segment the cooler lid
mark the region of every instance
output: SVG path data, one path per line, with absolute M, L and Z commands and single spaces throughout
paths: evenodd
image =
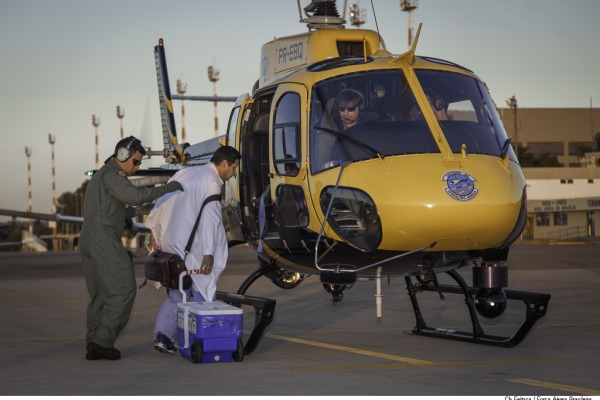
M 188 312 L 199 315 L 212 315 L 235 314 L 244 314 L 242 309 L 220 301 L 216 301 L 214 302 L 192 302 L 178 303 L 178 308 L 179 312 L 183 312 L 186 308 L 190 311 Z

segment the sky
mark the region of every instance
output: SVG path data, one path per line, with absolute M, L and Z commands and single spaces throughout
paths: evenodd
M 30 151 L 33 212 L 52 212 L 52 148 L 47 135 L 53 136 L 56 195 L 75 191 L 86 180 L 85 171 L 95 168 L 95 129 L 92 123 L 92 114 L 100 119 L 98 130 L 100 163 L 110 155 L 120 137 L 120 122 L 126 136 L 133 135 L 141 139 L 144 146 L 161 150 L 162 138 L 153 49 L 160 37 L 164 39 L 171 88 L 174 94 L 177 78 L 187 84 L 187 95 L 212 96 L 213 84 L 208 80 L 207 67 L 212 64 L 221 72 L 216 93 L 223 96 L 236 96 L 250 91 L 258 77 L 261 45 L 274 38 L 306 32 L 305 24 L 299 23 L 297 0 L 168 0 L 0 0 L 0 136 L 6 145 L 1 161 L 3 184 L 0 208 L 26 211 L 29 203 L 27 146 Z M 469 68 L 486 82 L 497 105 L 505 108 L 505 100 L 514 95 L 522 108 L 572 107 L 579 108 L 600 107 L 600 0 L 420 0 L 413 14 L 413 27 L 423 24 L 416 54 L 449 60 Z M 400 0 L 373 0 L 375 14 L 369 0 L 348 0 L 365 10 L 367 22 L 361 28 L 376 29 L 374 14 L 388 51 L 398 54 L 407 50 L 408 14 L 400 10 Z M 193 143 L 214 137 L 214 109 L 212 103 L 185 101 L 186 141 Z M 220 134 L 224 133 L 232 103 L 218 103 Z M 177 131 L 181 130 L 181 101 L 174 101 Z M 144 161 L 143 167 L 160 165 L 165 159 L 156 157 Z M 125 110 L 123 120 L 117 117 L 116 106 Z M 338 9 L 343 13 L 343 1 L 338 0 Z

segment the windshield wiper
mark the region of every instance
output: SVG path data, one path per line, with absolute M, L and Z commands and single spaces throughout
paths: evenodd
M 369 146 L 363 142 L 340 132 L 338 132 L 328 128 L 318 126 L 314 125 L 312 129 L 317 129 L 329 133 L 350 143 L 372 154 L 372 155 L 381 159 L 384 159 L 384 156 L 380 154 L 377 150 Z

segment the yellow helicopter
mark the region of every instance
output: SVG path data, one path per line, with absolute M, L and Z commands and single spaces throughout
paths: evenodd
M 222 201 L 224 222 L 231 245 L 247 242 L 257 250 L 259 265 L 237 291 L 242 296 L 256 279 L 265 275 L 283 289 L 296 288 L 307 275 L 318 275 L 335 303 L 342 300 L 344 290 L 351 288 L 358 278 L 404 277 L 416 318 L 415 334 L 510 347 L 519 343 L 547 310 L 550 295 L 504 289 L 508 284 L 507 259 L 510 245 L 518 238 L 526 222 L 526 183 L 515 154 L 485 83 L 469 69 L 448 61 L 415 55 L 421 26 L 409 51 L 402 54 L 390 54 L 378 32 L 361 29 L 346 29 L 333 0 L 314 1 L 311 13 L 301 20 L 309 30 L 298 35 L 278 38 L 262 46 L 260 75 L 251 93 L 239 96 L 231 112 L 226 136 L 189 146 L 177 142 L 163 39 L 155 48 L 165 146 L 169 151 L 171 169 L 206 163 L 217 145 L 227 144 L 238 149 L 242 155 L 238 174 L 225 183 Z M 429 327 L 422 316 L 416 295 L 423 291 L 463 294 L 471 317 L 472 333 Z M 495 319 L 504 312 L 508 298 L 526 303 L 526 318 L 515 334 L 506 338 L 485 334 L 476 314 Z M 471 266 L 474 281 L 471 287 L 455 270 Z M 459 286 L 438 284 L 438 273 L 447 273 Z

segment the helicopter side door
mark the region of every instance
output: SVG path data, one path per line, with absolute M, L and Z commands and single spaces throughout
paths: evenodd
M 268 190 L 269 186 L 269 130 L 271 106 L 274 91 L 270 90 L 259 93 L 255 93 L 252 99 L 247 100 L 241 111 L 238 142 L 240 151 L 242 156 L 239 171 L 239 197 L 242 216 L 242 224 L 241 229 L 247 242 L 256 247 L 261 237 L 261 225 L 259 214 L 264 214 L 266 209 L 269 213 L 270 207 Z
M 242 228 L 243 223 L 242 212 L 240 202 L 240 192 L 239 187 L 240 181 L 239 172 L 231 177 L 224 185 L 223 219 L 228 241 L 235 243 L 238 242 L 246 242 Z M 226 138 L 227 144 L 235 148 L 240 152 L 240 138 L 239 131 L 243 116 L 243 110 L 250 101 L 247 93 L 238 98 L 230 114 Z
M 270 158 L 270 190 L 273 207 L 271 216 L 273 220 L 271 224 L 264 225 L 279 235 L 280 251 L 284 251 L 290 254 L 311 252 L 303 235 L 303 230 L 309 223 L 307 205 L 305 194 L 309 192 L 307 187 L 306 152 L 306 122 L 307 88 L 299 84 L 281 84 L 275 93 L 272 104 L 272 127 L 269 138 Z

